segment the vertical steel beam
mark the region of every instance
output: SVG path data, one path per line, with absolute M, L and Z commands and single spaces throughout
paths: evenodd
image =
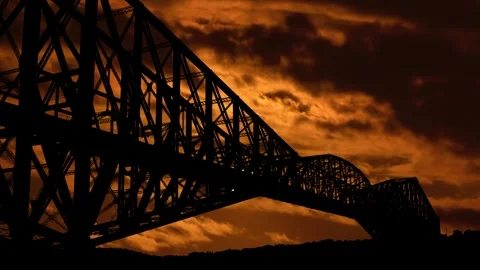
M 133 70 L 132 79 L 132 86 L 131 107 L 130 105 L 131 112 L 129 115 L 131 119 L 129 123 L 132 123 L 132 133 L 133 139 L 138 139 L 139 135 L 140 121 L 140 112 L 142 95 L 141 82 L 142 75 L 141 70 L 142 66 L 143 26 L 142 14 L 141 10 L 135 10 L 134 33 L 134 40 L 132 60 L 132 72 Z
M 131 135 L 131 140 L 138 140 L 141 126 L 140 112 L 142 95 L 141 82 L 142 75 L 141 71 L 142 63 L 143 23 L 142 14 L 142 10 L 135 9 L 134 29 L 133 52 L 131 59 L 132 66 L 131 83 L 131 93 L 129 101 L 130 105 L 129 108 L 130 110 L 128 114 L 129 131 Z M 142 181 L 145 179 L 139 179 L 140 172 L 138 164 L 132 164 L 131 169 L 131 177 L 130 186 L 136 186 L 138 181 Z M 130 198 L 131 205 L 128 206 L 130 210 L 130 214 L 134 216 L 138 203 L 138 192 L 133 192 L 134 189 L 131 189 Z
M 184 108 L 184 112 L 186 120 L 185 121 L 185 140 L 187 145 L 185 147 L 184 145 L 185 153 L 189 156 L 191 156 L 193 152 L 192 146 L 193 148 L 192 137 L 192 128 L 193 130 L 192 124 L 193 120 L 192 113 L 188 111 L 190 110 L 188 108 Z
M 162 81 L 162 83 L 156 85 L 156 89 L 155 110 L 155 128 L 154 137 L 155 141 L 154 143 L 157 147 L 161 148 L 161 147 L 163 143 L 163 123 L 162 125 L 163 119 L 163 98 L 164 94 L 168 89 L 168 85 L 167 87 L 166 82 Z
M 239 169 L 239 162 L 241 157 L 239 152 L 240 148 L 240 110 L 238 102 L 237 102 L 235 98 L 232 102 L 233 102 L 233 142 L 232 140 L 233 151 L 232 155 L 233 163 L 235 167 L 235 169 Z
M 30 0 L 26 2 L 24 17 L 24 24 L 22 45 L 22 54 L 20 60 L 20 76 L 19 111 L 18 118 L 14 172 L 13 192 L 14 202 L 13 216 L 14 220 L 12 235 L 18 244 L 20 248 L 26 247 L 28 242 L 31 238 L 31 229 L 29 225 L 29 219 L 31 164 L 34 126 L 36 122 L 33 118 L 40 113 L 41 107 L 41 102 L 36 81 L 38 57 L 40 42 L 41 1 Z
M 78 109 L 74 116 L 74 121 L 79 133 L 86 133 L 92 126 L 92 119 L 94 112 L 94 106 L 93 102 L 94 92 L 95 65 L 96 53 L 96 27 L 98 8 L 98 0 L 86 0 L 85 7 L 85 16 L 81 27 L 80 60 L 79 66 L 80 70 L 77 96 L 76 103 Z M 72 240 L 76 246 L 80 247 L 84 241 L 89 239 L 90 232 L 88 232 L 88 217 L 89 212 L 88 205 L 90 185 L 90 155 L 87 145 L 82 142 L 82 138 L 79 137 L 76 151 L 75 168 L 74 197 L 75 221 L 71 232 Z
M 167 88 L 166 82 L 162 83 L 161 85 L 157 84 L 156 88 L 155 113 L 155 127 L 154 138 L 155 140 L 154 145 L 158 152 L 158 153 L 163 154 L 163 133 L 162 129 L 163 125 L 162 123 L 163 119 L 163 95 Z M 160 203 L 161 195 L 161 185 L 160 180 L 161 182 L 162 177 L 157 177 L 153 179 L 160 179 L 155 184 L 155 210 L 158 211 L 161 207 Z M 158 162 L 162 162 L 162 159 Z
M 253 131 L 252 158 L 252 169 L 255 175 L 259 175 L 257 174 L 260 173 L 259 168 L 260 163 L 259 159 L 260 143 L 260 134 L 259 126 L 257 122 L 253 122 Z
M 215 151 L 214 146 L 213 127 L 213 114 L 212 110 L 213 104 L 213 82 L 211 74 L 206 74 L 205 78 L 206 78 L 205 104 L 205 113 L 204 134 L 203 143 L 205 144 L 206 158 L 207 164 L 212 164 L 214 160 L 214 155 Z M 210 197 L 212 189 L 211 190 L 210 185 L 207 185 L 206 196 Z
M 267 132 L 267 148 L 266 146 L 267 152 L 267 160 L 268 164 L 266 169 L 265 167 L 264 169 L 268 170 L 264 172 L 265 174 L 269 176 L 269 177 L 273 175 L 275 156 L 275 146 L 272 135 L 270 132 Z
M 181 88 L 180 81 L 181 83 L 182 58 L 180 50 L 174 47 L 173 54 L 173 104 L 171 108 L 170 114 L 171 122 L 173 130 L 172 145 L 173 148 L 171 153 L 177 156 L 178 152 L 179 140 L 180 120 L 180 108 L 181 92 Z M 173 188 L 172 199 L 175 203 L 178 198 L 178 164 L 175 164 L 172 169 L 171 181 L 173 181 Z
M 169 143 L 173 143 L 172 147 L 173 153 L 177 153 L 178 140 L 177 135 L 178 131 L 180 127 L 180 119 L 179 115 L 180 111 L 180 103 L 181 95 L 180 91 L 181 73 L 181 67 L 182 63 L 181 62 L 182 58 L 181 57 L 181 53 L 178 49 L 174 48 L 173 53 L 173 105 L 170 112 L 171 124 L 172 129 L 173 127 L 173 141 Z

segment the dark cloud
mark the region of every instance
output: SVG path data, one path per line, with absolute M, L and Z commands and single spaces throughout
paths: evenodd
M 292 109 L 301 113 L 305 113 L 310 111 L 311 107 L 310 105 L 307 105 L 302 102 L 297 96 L 288 91 L 284 90 L 277 90 L 275 91 L 264 94 L 266 95 L 263 96 L 269 99 L 277 101 L 281 101 L 284 105 Z
M 333 1 L 314 1 L 321 2 L 333 3 L 347 7 L 361 13 L 373 15 L 392 16 L 397 17 L 430 27 L 437 27 L 476 28 L 480 28 L 480 2 L 476 0 L 467 0 L 457 1 L 453 4 L 447 1 L 423 0 L 425 1 L 408 0 L 400 1 L 366 1 L 344 0 L 337 0 Z
M 374 104 L 368 103 L 370 104 L 365 104 L 359 103 L 355 98 L 351 98 L 346 102 L 340 103 L 335 100 L 330 100 L 328 105 L 338 113 L 342 115 L 351 114 L 355 114 L 359 111 L 363 111 L 367 116 L 368 118 L 379 119 L 384 119 L 388 116 Z
M 369 104 L 362 109 L 369 115 L 373 117 L 377 117 L 378 118 L 384 116 L 384 113 L 375 106 L 371 104 Z
M 333 102 L 333 103 L 330 104 L 335 111 L 341 114 L 351 114 L 355 113 L 358 109 L 355 105 L 349 105 L 341 104 Z
M 387 153 L 383 155 L 366 154 L 356 155 L 345 155 L 344 158 L 356 166 L 365 173 L 370 182 L 374 184 L 390 179 L 402 178 L 412 176 L 410 175 L 401 175 L 396 171 L 391 171 L 395 166 L 406 165 L 413 163 L 413 162 L 409 156 L 395 155 L 389 154 L 391 153 Z
M 469 161 L 467 164 L 467 169 L 469 172 L 476 173 L 476 174 L 480 173 L 480 164 L 477 164 L 473 162 Z
M 270 92 L 264 95 L 267 97 L 273 99 L 288 100 L 298 103 L 300 102 L 300 99 L 295 95 L 288 91 L 284 90 L 275 90 L 277 91 Z
M 286 17 L 285 22 L 286 25 L 289 32 L 304 36 L 310 34 L 315 34 L 316 30 L 315 26 L 312 23 L 308 17 L 301 13 L 293 13 Z
M 315 125 L 320 128 L 328 131 L 334 133 L 340 133 L 363 132 L 367 132 L 374 131 L 376 128 L 374 124 L 368 121 L 363 121 L 352 119 L 345 122 L 339 123 L 334 123 L 327 121 L 319 120 L 315 121 Z
M 354 163 L 366 163 L 374 168 L 390 168 L 395 166 L 408 164 L 412 162 L 410 158 L 411 157 L 401 156 L 379 155 L 365 155 L 349 155 L 345 158 Z
M 476 198 L 480 196 L 480 183 L 475 182 L 459 184 L 450 183 L 445 181 L 439 180 L 435 180 L 430 183 L 422 183 L 422 186 L 427 196 L 438 199 L 449 198 L 455 199 L 466 198 Z
M 162 228 L 164 229 L 166 233 L 171 234 L 181 235 L 187 233 L 182 228 L 174 226 L 166 226 Z
M 439 217 L 442 224 L 447 224 L 459 228 L 477 229 L 480 228 L 480 212 L 479 210 L 464 208 L 454 208 L 450 209 L 442 208 L 436 208 L 436 212 Z
M 422 186 L 427 196 L 433 198 L 459 198 L 463 197 L 461 189 L 458 185 L 451 183 L 439 180 L 435 180 L 430 183 L 422 183 Z
M 474 154 L 480 150 L 479 127 L 471 122 L 471 115 L 480 115 L 480 107 L 474 102 L 480 98 L 480 81 L 477 74 L 480 69 L 480 54 L 459 52 L 457 48 L 461 40 L 452 40 L 434 31 L 410 30 L 400 26 L 385 27 L 377 23 L 362 23 L 330 22 L 331 26 L 337 24 L 346 35 L 347 41 L 343 46 L 332 46 L 329 41 L 320 37 L 313 38 L 307 34 L 312 26 L 308 16 L 294 13 L 286 18 L 287 25 L 295 25 L 291 21 L 296 21 L 301 29 L 307 29 L 304 35 L 299 34 L 299 29 L 253 25 L 241 32 L 225 29 L 207 34 L 193 28 L 183 27 L 183 30 L 191 34 L 186 42 L 196 47 L 211 47 L 218 53 L 229 56 L 232 61 L 236 58 L 254 56 L 260 58 L 264 65 L 279 69 L 287 76 L 292 77 L 305 86 L 304 90 L 316 95 L 321 95 L 319 82 L 330 81 L 335 85 L 335 89 L 342 92 L 361 91 L 375 97 L 378 101 L 391 103 L 398 122 L 420 135 L 426 136 L 432 140 L 450 138 L 465 146 L 457 151 Z M 235 44 L 232 39 L 241 36 L 251 41 L 249 46 Z M 369 129 L 370 125 L 364 125 L 357 121 L 349 124 L 363 130 Z M 289 65 L 280 67 L 280 57 L 290 59 Z M 299 61 L 309 57 L 310 62 Z M 371 109 L 371 113 L 379 113 Z
M 242 77 L 243 81 L 248 85 L 251 86 L 255 86 L 256 84 L 256 80 L 254 76 L 247 74 L 243 74 Z

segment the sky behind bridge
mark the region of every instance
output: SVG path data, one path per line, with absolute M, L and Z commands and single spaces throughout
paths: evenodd
M 331 153 L 350 161 L 364 172 L 373 184 L 392 178 L 417 177 L 441 220 L 442 232 L 451 233 L 455 229 L 480 229 L 480 131 L 475 117 L 480 114 L 480 78 L 480 0 L 466 0 L 453 2 L 426 0 L 421 1 L 289 0 L 143 0 L 156 15 L 290 145 L 302 156 Z M 195 251 L 210 251 L 278 244 L 294 244 L 331 238 L 341 240 L 370 238 L 354 220 L 263 198 L 258 198 L 110 243 L 105 246 L 128 248 L 153 254 L 185 254 Z M 110 0 L 115 9 L 127 6 L 124 0 Z M 10 51 L 0 59 L 2 63 L 15 62 Z
M 442 231 L 451 233 L 453 229 L 480 229 L 480 211 L 480 153 L 479 129 L 475 116 L 479 115 L 480 81 L 480 1 L 445 2 L 439 1 L 386 1 L 242 0 L 215 1 L 199 0 L 166 1 L 143 1 L 177 35 L 283 138 L 301 155 L 334 154 L 349 160 L 362 170 L 373 183 L 393 178 L 417 176 L 441 220 Z M 158 254 L 183 254 L 196 250 L 216 250 L 259 246 L 269 244 L 309 242 L 326 238 L 341 239 L 361 239 L 369 237 L 355 221 L 263 198 L 259 198 L 114 242 L 108 246 L 125 247 Z

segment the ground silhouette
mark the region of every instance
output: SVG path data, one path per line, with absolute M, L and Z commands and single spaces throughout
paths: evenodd
M 249 266 L 259 262 L 267 263 L 271 266 L 298 261 L 304 263 L 320 259 L 325 260 L 333 259 L 338 264 L 349 264 L 353 262 L 347 258 L 365 258 L 369 260 L 359 260 L 366 262 L 374 257 L 395 259 L 399 262 L 425 260 L 446 260 L 460 256 L 465 257 L 478 256 L 478 248 L 480 241 L 480 231 L 468 230 L 464 232 L 456 231 L 450 236 L 441 235 L 438 240 L 428 241 L 407 241 L 385 242 L 377 240 L 339 241 L 326 240 L 295 245 L 271 245 L 255 248 L 250 248 L 239 250 L 228 250 L 216 252 L 194 252 L 184 256 L 154 256 L 125 249 L 103 248 L 96 248 L 84 254 L 71 254 L 43 247 L 39 242 L 38 247 L 29 252 L 28 257 L 70 257 L 92 259 L 122 258 L 122 261 L 127 258 L 144 262 L 151 261 L 157 266 L 165 269 L 194 266 L 207 261 L 220 265 L 226 263 L 238 266 Z M 16 257 L 8 240 L 2 240 L 0 247 L 0 255 L 7 259 Z M 21 257 L 27 257 L 23 253 Z

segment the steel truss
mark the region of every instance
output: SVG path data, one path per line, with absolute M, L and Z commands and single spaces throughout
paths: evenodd
M 416 179 L 392 180 L 372 186 L 360 170 L 347 161 L 332 155 L 301 157 L 158 19 L 138 0 L 125 0 L 126 7 L 112 7 L 108 0 L 29 0 L 12 1 L 4 0 L 0 6 L 0 47 L 3 56 L 0 62 L 0 124 L 0 219 L 8 236 L 24 244 L 34 239 L 46 239 L 51 243 L 62 246 L 72 243 L 76 246 L 98 245 L 203 213 L 258 196 L 265 196 L 354 218 L 374 237 L 391 237 L 399 229 L 392 230 L 392 220 L 401 220 L 411 232 L 439 232 L 437 217 Z

